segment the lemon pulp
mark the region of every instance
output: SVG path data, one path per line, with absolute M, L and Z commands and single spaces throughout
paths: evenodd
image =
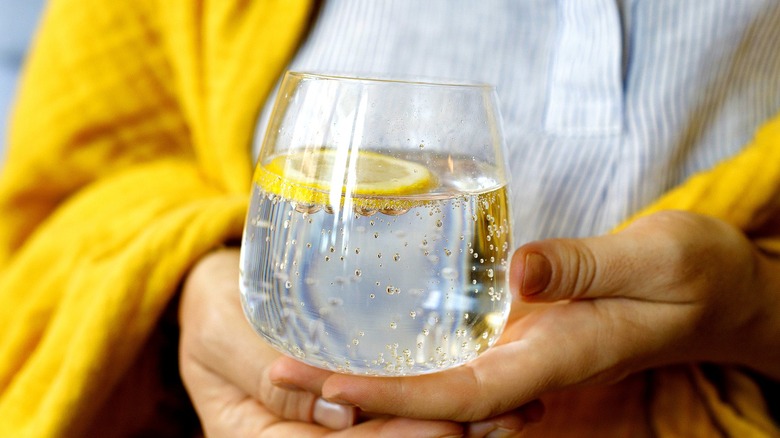
M 406 209 L 425 202 L 408 196 L 429 192 L 436 184 L 436 179 L 426 166 L 419 163 L 376 152 L 360 150 L 356 153 L 348 151 L 341 151 L 331 148 L 315 148 L 294 151 L 274 157 L 266 163 L 259 165 L 255 173 L 254 182 L 265 191 L 296 202 L 320 205 L 333 204 L 334 192 L 342 204 L 348 191 L 355 207 L 374 209 Z

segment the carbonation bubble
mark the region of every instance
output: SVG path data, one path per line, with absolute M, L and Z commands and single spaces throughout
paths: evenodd
M 380 210 L 381 213 L 390 216 L 398 216 L 402 215 L 408 211 L 408 209 L 398 208 L 385 208 Z
M 377 209 L 368 208 L 366 207 L 356 206 L 355 205 L 354 210 L 358 215 L 363 216 L 370 216 L 374 215 L 377 211 Z
M 426 198 L 416 193 L 400 199 L 373 197 L 364 202 L 335 199 L 329 207 L 274 197 L 274 206 L 257 185 L 248 217 L 251 230 L 243 240 L 249 251 L 242 261 L 242 290 L 252 325 L 281 350 L 325 368 L 367 375 L 398 375 L 426 373 L 465 362 L 487 348 L 499 336 L 503 325 L 487 322 L 489 313 L 504 319 L 508 306 L 504 273 L 506 269 L 511 233 L 501 197 L 485 204 L 484 190 L 453 198 L 446 198 L 448 179 L 461 177 L 437 172 L 437 197 Z M 457 162 L 458 170 L 475 181 L 455 181 L 456 188 L 477 185 L 472 168 Z M 433 170 L 436 155 L 420 161 Z M 364 328 L 365 338 L 357 333 Z

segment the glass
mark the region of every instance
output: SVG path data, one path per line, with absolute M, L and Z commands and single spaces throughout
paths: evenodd
M 277 349 L 308 364 L 339 372 L 380 376 L 424 374 L 458 366 L 478 356 L 495 342 L 505 326 L 511 303 L 507 277 L 509 257 L 512 248 L 503 135 L 495 88 L 482 84 L 451 84 L 343 77 L 287 71 L 281 85 L 259 155 L 242 244 L 240 285 L 243 310 L 254 329 Z

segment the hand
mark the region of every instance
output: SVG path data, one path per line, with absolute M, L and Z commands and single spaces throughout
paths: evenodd
M 775 341 L 780 334 L 780 262 L 757 249 L 740 231 L 715 219 L 682 212 L 664 212 L 640 219 L 619 234 L 583 239 L 554 239 L 530 243 L 518 249 L 512 257 L 509 286 L 517 298 L 528 303 L 553 303 L 519 316 L 527 305 L 518 302 L 499 344 L 465 366 L 426 376 L 378 379 L 334 374 L 308 368 L 292 360 L 279 361 L 270 372 L 271 380 L 304 388 L 319 387 L 326 399 L 368 410 L 402 416 L 474 422 L 516 409 L 548 392 L 584 384 L 614 382 L 635 371 L 672 363 L 706 361 L 743 364 L 778 378 L 780 374 L 780 358 Z
M 329 435 L 342 437 L 385 436 L 432 437 L 459 435 L 462 426 L 451 422 L 414 420 L 384 416 L 360 422 L 361 412 L 354 408 L 327 402 L 312 392 L 282 388 L 272 385 L 268 377 L 268 365 L 280 355 L 252 331 L 242 312 L 238 292 L 239 259 L 238 250 L 228 249 L 212 253 L 199 262 L 185 281 L 179 311 L 181 329 L 180 352 L 180 369 L 183 380 L 199 416 L 206 435 L 210 437 L 311 437 Z

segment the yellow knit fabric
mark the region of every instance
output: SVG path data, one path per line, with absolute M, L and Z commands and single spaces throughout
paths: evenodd
M 257 112 L 295 48 L 309 17 L 310 2 L 302 0 L 196 2 L 192 0 L 54 0 L 47 8 L 25 72 L 11 126 L 9 155 L 0 182 L 0 437 L 78 436 L 124 373 L 193 262 L 221 242 L 240 237 L 252 170 L 248 149 Z
M 0 437 L 79 436 L 101 408 L 111 389 L 121 380 L 188 270 L 199 257 L 222 242 L 239 237 L 244 218 L 252 164 L 248 151 L 257 111 L 298 44 L 312 9 L 309 0 L 204 1 L 182 0 L 53 0 L 47 9 L 24 74 L 11 126 L 9 154 L 0 178 Z M 653 371 L 652 426 L 662 436 L 696 436 L 690 431 L 726 430 L 740 437 L 777 435 L 754 383 L 736 370 L 724 370 L 729 386 L 717 386 L 692 366 L 687 372 Z M 767 125 L 741 155 L 707 173 L 699 175 L 649 209 L 684 208 L 722 217 L 747 230 L 757 229 L 765 217 L 776 212 L 780 173 L 780 117 Z M 678 416 L 677 401 L 690 399 L 702 425 Z

